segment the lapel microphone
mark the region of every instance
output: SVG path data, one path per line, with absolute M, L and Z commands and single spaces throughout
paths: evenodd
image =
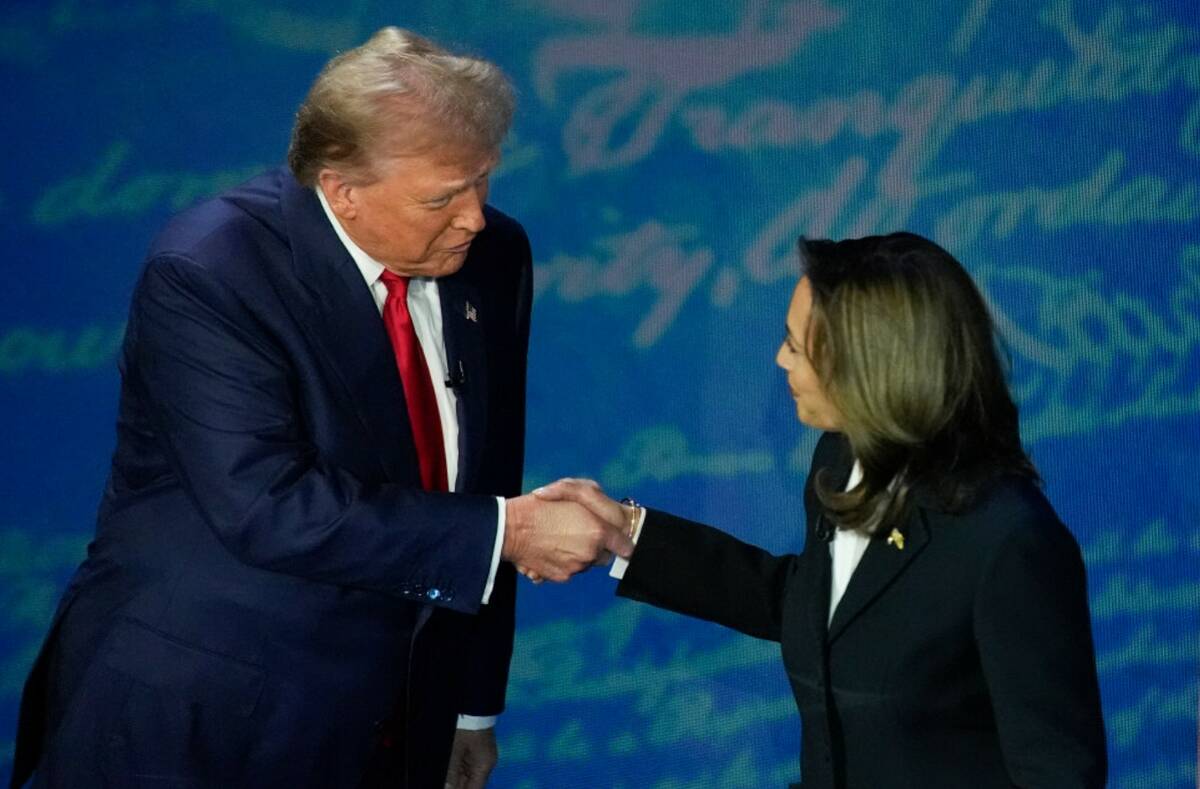
M 815 534 L 818 539 L 827 543 L 832 542 L 834 534 L 834 530 L 827 521 L 823 513 L 818 515 L 818 519 L 815 528 Z
M 460 359 L 457 364 L 457 370 L 451 370 L 444 382 L 445 386 L 450 389 L 455 390 L 462 388 L 466 384 L 467 378 L 463 363 Z

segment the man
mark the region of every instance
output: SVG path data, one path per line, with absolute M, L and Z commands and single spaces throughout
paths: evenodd
M 512 92 L 498 68 L 479 60 L 457 57 L 410 33 L 390 27 L 326 65 L 298 113 L 286 170 L 268 173 L 176 218 L 154 244 L 134 294 L 122 356 L 118 441 L 93 544 L 64 596 L 23 698 L 13 783 L 52 787 L 207 786 L 234 787 L 483 786 L 497 756 L 491 727 L 502 706 L 513 635 L 516 563 L 539 577 L 563 580 L 611 553 L 629 553 L 626 535 L 577 506 L 520 496 L 531 281 L 530 250 L 521 226 L 485 204 L 488 180 L 512 116 Z

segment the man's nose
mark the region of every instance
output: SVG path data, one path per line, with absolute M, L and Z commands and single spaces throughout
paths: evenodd
M 469 232 L 473 234 L 481 232 L 487 224 L 483 213 L 484 197 L 474 190 L 468 190 L 452 224 L 455 229 Z

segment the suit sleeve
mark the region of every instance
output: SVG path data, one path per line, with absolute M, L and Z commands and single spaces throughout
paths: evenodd
M 711 527 L 649 509 L 633 556 L 617 589 L 617 594 L 662 608 L 723 625 L 760 639 L 779 641 L 781 637 L 782 607 L 788 575 L 792 572 L 795 557 L 788 555 L 778 557 Z
M 462 676 L 459 713 L 480 716 L 496 715 L 503 711 L 514 640 L 516 588 L 516 571 L 511 563 L 502 560 L 498 567 L 490 602 L 480 608 L 478 615 L 466 622 L 467 669 Z M 525 427 L 527 362 L 530 332 L 532 296 L 532 257 L 529 242 L 523 231 L 514 223 L 512 244 L 519 263 L 517 276 L 505 284 L 513 288 L 515 308 L 513 312 L 511 354 L 496 367 L 494 374 L 504 376 L 505 384 L 496 389 L 501 402 L 489 404 L 489 412 L 498 415 L 494 442 L 505 449 L 508 461 L 499 493 L 507 497 L 519 495 L 522 487 Z
M 250 566 L 321 582 L 363 588 L 470 612 L 478 609 L 488 573 L 496 531 L 496 501 L 491 497 L 426 492 L 396 485 L 366 484 L 321 456 L 308 436 L 294 367 L 249 306 L 205 266 L 180 255 L 164 255 L 151 260 L 134 295 L 124 358 L 126 380 L 139 391 L 174 471 L 212 531 L 231 554 Z
M 1055 520 L 1017 529 L 998 547 L 982 579 L 975 601 L 976 640 L 992 702 L 1004 758 L 1011 777 L 1017 786 L 1062 789 L 1104 787 L 1106 778 L 1106 751 L 1093 644 L 1087 601 L 1085 573 L 1079 548 L 1065 528 Z

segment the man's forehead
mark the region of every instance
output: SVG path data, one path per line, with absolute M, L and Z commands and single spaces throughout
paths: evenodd
M 451 146 L 434 146 L 418 151 L 393 157 L 391 169 L 395 172 L 410 175 L 424 181 L 435 181 L 448 184 L 471 182 L 498 165 L 500 155 L 498 150 L 484 150 Z

